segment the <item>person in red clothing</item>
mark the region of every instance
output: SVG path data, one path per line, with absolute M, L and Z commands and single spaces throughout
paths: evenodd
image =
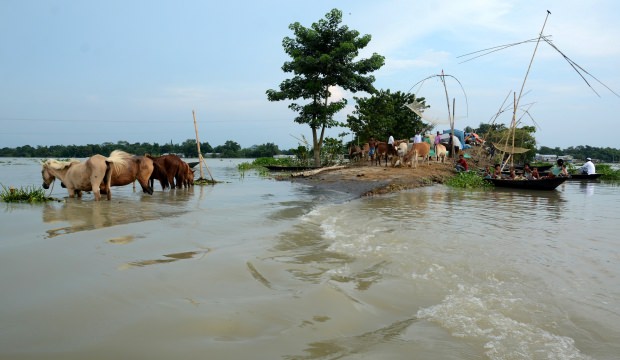
M 459 155 L 459 159 L 457 162 L 455 168 L 457 172 L 468 171 L 468 165 L 465 159 L 464 158 L 463 154 L 461 154 Z

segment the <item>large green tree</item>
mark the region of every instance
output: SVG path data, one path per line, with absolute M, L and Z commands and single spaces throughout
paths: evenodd
M 296 100 L 301 99 L 310 101 L 304 104 L 292 103 L 288 107 L 298 113 L 295 122 L 309 125 L 312 131 L 315 166 L 320 166 L 320 154 L 326 128 L 341 125 L 333 116 L 347 105 L 346 99 L 329 102 L 330 88 L 336 86 L 352 92 L 363 91 L 373 94 L 376 90 L 373 85 L 375 78 L 369 74 L 383 66 L 384 57 L 374 53 L 369 58 L 356 61 L 359 51 L 367 46 L 371 39 L 370 35 L 360 36 L 359 32 L 342 25 L 342 12 L 334 8 L 322 19 L 307 28 L 296 22 L 289 26 L 295 37 L 284 37 L 283 42 L 284 51 L 293 59 L 283 64 L 282 69 L 285 73 L 292 73 L 293 77 L 282 82 L 277 90 L 269 89 L 266 93 L 269 101 Z
M 425 98 L 415 98 L 415 94 L 408 94 L 398 91 L 392 94 L 389 90 L 381 90 L 369 97 L 363 98 L 354 97 L 357 103 L 352 114 L 347 116 L 347 122 L 349 127 L 355 135 L 354 142 L 365 142 L 371 137 L 381 141 L 387 141 L 388 136 L 392 135 L 397 139 L 408 139 L 417 133 L 429 130 L 429 125 L 423 123 L 421 118 L 415 113 L 405 106 L 405 105 L 415 101 L 425 105 Z

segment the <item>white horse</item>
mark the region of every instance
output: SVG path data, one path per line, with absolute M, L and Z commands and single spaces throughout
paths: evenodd
M 48 189 L 51 184 L 57 177 L 67 189 L 69 196 L 72 198 L 76 196 L 81 197 L 81 191 L 92 191 L 97 202 L 101 199 L 100 187 L 102 184 L 108 200 L 111 200 L 111 193 L 110 188 L 111 184 L 112 166 L 119 166 L 125 163 L 121 160 L 111 160 L 101 155 L 95 155 L 82 162 L 78 160 L 62 161 L 51 159 L 45 161 L 42 165 L 43 188 Z

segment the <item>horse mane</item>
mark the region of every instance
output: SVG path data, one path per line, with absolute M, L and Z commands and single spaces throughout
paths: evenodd
M 54 159 L 47 159 L 43 164 L 44 167 L 47 166 L 55 170 L 61 170 L 73 164 L 77 163 L 81 162 L 80 161 L 76 159 L 72 159 L 68 161 L 62 161 Z
M 123 167 L 127 165 L 127 161 L 133 157 L 133 155 L 121 150 L 113 150 L 107 160 L 111 162 L 115 171 L 118 173 L 121 171 L 121 167 Z

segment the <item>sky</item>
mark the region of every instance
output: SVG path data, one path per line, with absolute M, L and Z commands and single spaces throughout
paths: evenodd
M 199 140 L 216 147 L 232 139 L 244 148 L 273 142 L 281 149 L 294 148 L 312 139 L 310 127 L 293 122 L 296 114 L 288 108 L 288 102 L 268 102 L 266 92 L 292 76 L 280 69 L 289 58 L 282 48 L 282 38 L 294 36 L 288 25 L 297 22 L 308 28 L 335 7 L 343 12 L 343 25 L 373 37 L 370 44 L 359 53 L 359 60 L 375 53 L 385 56 L 385 65 L 375 73 L 375 88 L 414 94 L 427 99 L 429 117 L 448 122 L 446 94 L 436 74 L 450 75 L 446 83 L 449 102 L 455 104 L 455 128 L 476 127 L 485 122 L 510 123 L 511 111 L 499 112 L 519 93 L 536 43 L 515 46 L 465 62 L 462 55 L 492 47 L 537 38 L 542 29 L 558 49 L 605 85 L 586 75 L 591 89 L 559 53 L 546 43 L 540 44 L 528 75 L 520 108 L 528 111 L 518 116 L 522 125 L 535 126 L 538 146 L 567 148 L 571 146 L 620 147 L 616 130 L 620 104 L 620 35 L 620 2 L 613 0 L 576 1 L 572 0 L 438 0 L 432 1 L 410 0 L 328 0 L 201 1 L 119 0 L 97 1 L 63 0 L 0 0 L 0 147 L 102 144 L 108 142 L 176 144 L 196 138 L 193 117 L 195 111 Z M 336 116 L 342 122 L 354 109 L 354 97 L 369 96 L 334 88 L 333 96 L 348 99 L 348 106 Z M 329 128 L 325 135 L 336 138 L 347 129 Z M 435 130 L 449 127 L 441 124 Z

